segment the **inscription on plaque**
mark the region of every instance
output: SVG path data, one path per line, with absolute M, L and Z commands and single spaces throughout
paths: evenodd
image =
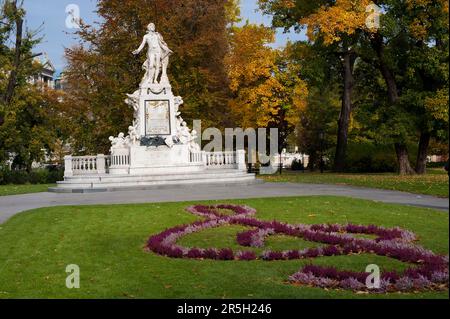
M 145 102 L 146 118 L 146 136 L 165 135 L 171 135 L 170 122 L 170 106 L 169 101 L 159 101 L 154 100 Z

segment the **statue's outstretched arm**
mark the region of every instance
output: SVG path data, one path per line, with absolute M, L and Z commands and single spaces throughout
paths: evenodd
M 134 53 L 132 54 L 136 55 L 140 53 L 144 48 L 146 44 L 146 38 L 144 37 L 142 42 L 138 49 L 132 52 Z

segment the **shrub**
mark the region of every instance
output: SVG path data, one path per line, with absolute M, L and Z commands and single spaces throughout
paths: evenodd
M 353 173 L 378 173 L 393 172 L 397 171 L 398 166 L 395 151 L 392 146 L 381 145 L 377 145 L 369 143 L 350 143 L 348 148 L 346 164 L 346 171 Z
M 303 171 L 305 169 L 303 164 L 301 160 L 297 159 L 293 159 L 295 160 L 292 163 L 291 170 L 296 171 Z
M 59 181 L 65 180 L 64 179 L 64 168 L 62 167 L 53 166 L 48 168 L 48 173 L 47 180 L 46 184 L 53 184 Z
M 24 170 L 11 170 L 8 168 L 4 168 L 0 169 L 0 185 L 13 184 L 19 185 L 24 184 L 53 184 L 59 181 L 63 180 L 64 173 L 64 169 L 59 167 L 51 167 L 44 169 L 36 169 L 29 173 Z
M 11 171 L 7 171 L 6 175 L 6 184 L 25 184 L 29 182 L 29 175 L 26 171 L 20 170 L 16 171 L 15 170 Z
M 427 167 L 430 168 L 437 168 L 444 169 L 444 168 L 447 164 L 447 162 L 437 162 L 435 163 L 427 163 Z
M 45 184 L 47 183 L 49 174 L 48 170 L 42 169 L 37 169 L 39 170 L 34 170 L 29 174 L 28 178 L 28 182 L 32 184 Z

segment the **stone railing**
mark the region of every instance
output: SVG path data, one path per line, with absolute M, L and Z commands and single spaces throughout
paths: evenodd
M 79 156 L 81 157 L 67 156 L 65 158 L 65 172 L 64 176 L 69 177 L 77 175 L 93 175 L 104 174 L 108 173 L 111 157 L 101 154 L 96 156 Z
M 112 156 L 111 157 L 111 168 L 115 168 L 128 167 L 130 166 L 130 151 L 127 149 L 118 149 L 120 150 L 115 150 Z
M 194 152 L 190 152 L 190 163 L 193 164 L 201 164 L 205 162 L 204 156 L 205 158 L 205 152 L 201 151 L 196 151 Z
M 205 162 L 207 167 L 210 168 L 235 168 L 236 162 L 237 164 L 236 157 L 236 153 L 234 152 L 205 152 Z
M 127 174 L 131 162 L 129 150 L 115 150 L 112 156 L 99 155 L 95 156 L 80 156 L 82 157 L 68 156 L 65 157 L 65 177 L 70 177 L 84 175 L 101 175 L 108 174 L 111 169 L 116 173 Z M 236 169 L 246 171 L 247 167 L 245 157 L 246 152 L 243 150 L 238 151 L 212 152 L 197 151 L 199 152 L 191 152 L 189 161 L 193 165 L 202 165 L 208 169 Z
M 208 169 L 224 169 L 228 168 L 233 169 L 246 170 L 247 168 L 245 160 L 245 153 L 244 149 L 239 151 L 209 152 L 203 152 L 203 161 Z

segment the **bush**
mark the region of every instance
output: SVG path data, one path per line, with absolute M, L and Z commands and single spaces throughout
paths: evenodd
M 43 169 L 38 169 L 40 170 L 34 170 L 29 174 L 28 178 L 29 178 L 28 182 L 32 184 L 46 184 L 48 179 L 49 172 L 47 170 Z
M 291 170 L 296 171 L 303 171 L 305 169 L 303 164 L 301 160 L 297 159 L 294 159 L 292 163 Z
M 439 162 L 435 163 L 427 163 L 427 167 L 430 168 L 441 168 L 443 169 L 447 164 L 447 162 Z
M 348 149 L 346 167 L 346 171 L 353 173 L 376 173 L 395 172 L 398 168 L 395 151 L 392 146 L 377 145 L 369 143 L 357 143 L 359 144 L 350 143 Z
M 55 184 L 56 182 L 64 180 L 64 169 L 59 167 L 55 167 L 48 170 L 47 183 L 48 184 Z
M 64 170 L 59 167 L 50 167 L 45 169 L 39 169 L 33 170 L 30 174 L 26 171 L 22 170 L 11 170 L 8 168 L 4 168 L 0 170 L 0 185 L 13 184 L 19 185 L 22 184 L 53 184 L 59 181 L 63 180 Z

